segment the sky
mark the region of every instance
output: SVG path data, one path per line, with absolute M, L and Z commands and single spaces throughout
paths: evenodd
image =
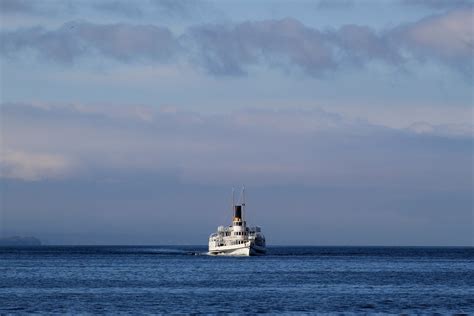
M 332 0 L 295 1 L 91 0 L 0 0 L 0 236 L 34 236 L 49 244 L 115 244 L 146 245 L 179 244 L 204 245 L 217 226 L 231 223 L 231 187 L 247 186 L 247 222 L 262 227 L 269 245 L 305 245 L 474 246 L 473 202 L 474 2 L 467 0 Z

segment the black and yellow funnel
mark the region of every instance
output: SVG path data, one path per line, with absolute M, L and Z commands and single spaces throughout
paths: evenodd
M 234 208 L 234 221 L 236 221 L 241 220 L 242 216 L 242 205 L 235 205 Z

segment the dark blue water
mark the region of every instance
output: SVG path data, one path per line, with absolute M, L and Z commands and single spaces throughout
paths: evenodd
M 62 247 L 0 248 L 0 313 L 141 313 L 298 313 L 302 312 L 341 313 L 474 313 L 474 248 L 302 247 L 273 247 L 268 256 L 247 258 L 213 257 L 202 255 L 206 249 L 202 247 Z

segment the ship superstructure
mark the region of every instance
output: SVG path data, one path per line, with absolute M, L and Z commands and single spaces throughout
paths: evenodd
M 245 212 L 245 188 L 243 188 L 240 197 L 238 205 L 234 203 L 234 190 L 232 193 L 232 204 L 233 216 L 232 225 L 226 226 L 219 226 L 216 233 L 211 234 L 209 238 L 209 254 L 216 255 L 228 255 L 245 256 L 262 255 L 266 253 L 265 238 L 259 226 L 248 227 L 244 218 Z

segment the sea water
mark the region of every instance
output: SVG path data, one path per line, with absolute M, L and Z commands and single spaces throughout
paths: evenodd
M 134 246 L 66 247 L 34 247 L 0 248 L 0 313 L 121 313 L 125 314 L 212 313 L 458 313 L 474 313 L 474 248 L 345 247 L 270 247 L 268 255 L 261 257 L 217 257 L 205 255 L 206 247 L 176 246 L 138 247 Z

